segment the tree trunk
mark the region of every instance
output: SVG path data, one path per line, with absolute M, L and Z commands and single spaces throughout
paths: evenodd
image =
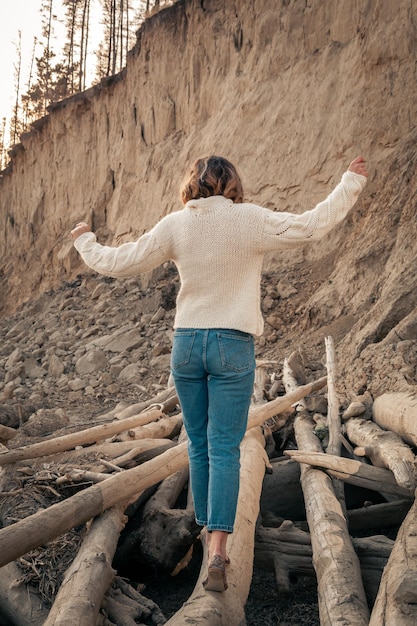
M 81 445 L 94 443 L 98 441 L 112 436 L 116 434 L 137 426 L 146 424 L 150 422 L 155 421 L 164 415 L 158 410 L 150 410 L 145 413 L 121 420 L 116 420 L 111 423 L 97 426 L 77 432 L 11 450 L 5 453 L 0 454 L 0 466 L 3 466 L 27 459 L 31 459 L 42 456 L 49 455 L 59 452 L 66 451 Z
M 367 456 L 371 461 L 374 466 L 386 468 L 391 470 L 398 484 L 413 493 L 416 488 L 415 456 L 410 448 L 403 440 L 400 436 L 393 432 L 384 430 L 373 422 L 359 418 L 352 418 L 345 423 L 346 432 L 351 442 L 360 447 L 354 451 L 357 456 Z
M 349 529 L 352 531 L 375 529 L 381 529 L 398 528 L 404 520 L 412 504 L 410 499 L 398 500 L 392 502 L 388 502 L 366 506 L 348 511 Z
M 415 501 L 401 527 L 399 531 L 389 559 L 384 571 L 375 603 L 372 612 L 369 626 L 414 626 L 417 622 L 417 590 L 416 586 L 417 574 L 417 505 Z
M 381 428 L 394 431 L 396 433 L 412 446 L 417 446 L 417 396 L 406 392 L 398 392 L 396 393 L 385 393 L 375 399 L 372 407 L 373 419 Z
M 203 592 L 202 581 L 206 575 L 207 561 L 207 547 L 204 540 L 204 556 L 200 575 L 193 592 L 191 596 L 177 613 L 168 620 L 167 625 L 172 626 L 183 626 L 187 623 L 211 626 L 238 626 L 245 623 L 244 608 L 249 592 L 252 576 L 255 526 L 258 515 L 260 494 L 267 461 L 264 445 L 264 440 L 259 428 L 252 428 L 246 435 L 241 446 L 241 466 L 239 498 L 236 517 L 234 533 L 229 535 L 227 548 L 231 563 L 227 567 L 228 588 L 224 593 L 208 592 Z
M 321 452 L 306 452 L 303 450 L 287 450 L 285 454 L 301 463 L 307 463 L 314 467 L 326 469 L 330 475 L 336 476 L 342 480 L 368 488 L 372 490 L 388 493 L 403 497 L 405 496 L 412 497 L 412 493 L 409 489 L 405 489 L 397 484 L 393 473 L 389 470 L 368 465 L 355 460 L 325 454 Z
M 67 571 L 44 626 L 94 626 L 105 594 L 115 576 L 115 572 L 111 566 L 120 533 L 125 524 L 124 511 L 125 505 L 117 505 L 104 512 L 101 516 L 94 520 L 85 537 L 76 557 Z
M 328 375 L 327 387 L 328 391 L 328 409 L 327 420 L 329 432 L 329 441 L 326 449 L 326 453 L 339 456 L 341 455 L 341 428 L 340 405 L 336 390 L 336 379 L 337 373 L 335 351 L 334 345 L 332 337 L 329 336 L 325 338 L 326 354 L 326 364 Z M 344 491 L 344 486 L 343 482 L 337 479 L 333 479 L 333 488 L 336 496 L 340 503 L 346 518 L 347 512 Z
M 351 542 L 342 508 L 334 493 L 330 478 L 323 472 L 303 463 L 301 467 L 301 480 L 306 506 L 307 519 L 310 530 L 313 553 L 313 561 L 317 577 L 320 621 L 321 626 L 333 626 L 337 623 L 354 626 L 368 626 L 369 613 L 358 559 Z M 297 416 L 295 423 L 295 433 L 298 446 L 303 449 L 317 451 L 322 447 L 313 432 L 314 423 L 307 414 Z

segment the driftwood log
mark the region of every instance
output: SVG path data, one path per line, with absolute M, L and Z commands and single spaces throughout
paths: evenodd
M 67 571 L 44 626 L 94 626 L 105 594 L 116 574 L 112 567 L 112 562 L 120 532 L 124 525 L 125 521 L 123 513 L 125 506 L 119 505 L 109 509 L 92 523 L 76 557 Z
M 287 450 L 284 454 L 302 463 L 307 463 L 314 467 L 326 469 L 330 475 L 336 476 L 342 480 L 365 487 L 372 490 L 390 493 L 402 497 L 407 496 L 411 498 L 413 494 L 410 490 L 398 485 L 393 474 L 390 470 L 369 465 L 360 462 L 353 459 L 349 459 L 326 454 L 321 452 L 310 452 L 302 450 Z
M 312 551 L 309 533 L 296 528 L 290 521 L 286 521 L 278 528 L 271 528 L 259 527 L 256 532 L 255 555 L 255 563 L 258 567 L 275 572 L 277 585 L 280 592 L 285 593 L 290 590 L 290 575 L 301 575 L 316 576 L 312 561 Z M 367 596 L 373 601 L 377 593 L 383 570 L 389 558 L 394 542 L 383 535 L 372 537 L 352 539 L 353 546 L 359 558 Z
M 105 510 L 121 502 L 132 499 L 136 495 L 184 467 L 188 464 L 187 443 L 183 442 L 142 465 L 111 476 L 106 480 L 87 488 L 65 500 L 0 530 L 0 567 L 16 559 L 16 558 L 100 514 Z M 267 419 L 287 410 L 300 399 L 324 386 L 327 379 L 323 378 L 315 382 L 304 385 L 295 391 L 275 400 L 251 409 L 248 422 L 248 428 L 260 425 Z M 0 458 L 14 452 L 22 451 L 23 458 L 27 458 L 23 447 L 4 454 Z
M 122 421 L 118 420 L 59 437 L 17 448 L 0 454 L 0 466 L 4 466 L 24 460 L 53 454 L 72 449 L 77 446 L 94 443 L 98 441 L 140 425 L 143 425 L 161 418 L 163 415 L 160 410 L 150 410 L 145 413 L 127 418 Z
M 415 456 L 410 448 L 399 435 L 391 431 L 384 430 L 372 421 L 358 418 L 352 418 L 345 423 L 346 432 L 350 441 L 358 446 L 354 451 L 355 455 L 368 457 L 374 466 L 386 468 L 391 470 L 398 484 L 413 493 L 417 487 L 416 480 L 416 473 Z
M 334 492 L 331 480 L 324 472 L 302 463 L 301 468 L 301 481 L 304 497 L 313 553 L 313 561 L 318 583 L 319 610 L 321 626 L 333 626 L 338 623 L 355 626 L 368 626 L 369 612 L 358 559 L 351 542 L 343 510 Z M 322 452 L 321 443 L 313 431 L 315 425 L 307 411 L 300 407 L 294 423 L 294 430 L 298 448 L 311 452 Z M 284 371 L 284 383 L 287 390 L 297 387 L 297 380 L 288 366 Z
M 372 407 L 373 421 L 386 430 L 391 430 L 399 435 L 404 441 L 412 446 L 417 446 L 417 396 L 410 393 L 404 392 L 398 392 L 394 393 L 385 393 L 375 399 Z
M 327 394 L 328 402 L 327 421 L 329 433 L 328 446 L 327 444 L 326 453 L 339 456 L 341 455 L 342 444 L 341 439 L 341 428 L 340 405 L 338 396 L 336 390 L 337 371 L 335 349 L 333 339 L 330 335 L 325 338 L 326 356 L 327 380 Z M 336 478 L 333 478 L 333 488 L 336 496 L 339 501 L 345 516 L 347 515 L 344 486 L 343 482 Z
M 377 596 L 370 619 L 369 626 L 414 626 L 417 622 L 417 589 L 416 585 L 417 575 L 417 504 L 415 500 L 399 531 L 389 559 L 384 571 Z
M 231 563 L 227 567 L 228 588 L 224 593 L 208 592 L 203 590 L 202 581 L 206 574 L 207 560 L 207 549 L 206 542 L 203 538 L 204 555 L 200 574 L 192 595 L 182 607 L 167 623 L 171 626 L 184 626 L 184 624 L 196 624 L 210 626 L 238 626 L 244 623 L 244 608 L 249 592 L 252 577 L 255 527 L 259 511 L 259 501 L 267 459 L 264 447 L 264 440 L 260 428 L 253 428 L 246 434 L 241 446 L 241 466 L 239 498 L 234 533 L 229 535 L 227 549 Z

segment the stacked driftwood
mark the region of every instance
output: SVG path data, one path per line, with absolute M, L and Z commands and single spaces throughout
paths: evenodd
M 201 583 L 206 561 L 206 538 L 194 521 L 193 505 L 187 489 L 188 473 L 187 445 L 178 401 L 173 386 L 148 402 L 104 414 L 92 425 L 26 445 L 15 445 L 15 429 L 1 429 L 0 438 L 4 444 L 0 458 L 1 474 L 0 515 L 4 527 L 0 531 L 0 613 L 14 625 L 178 624 L 237 625 L 245 623 L 245 609 L 254 565 L 275 570 L 278 589 L 286 593 L 293 575 L 317 576 L 321 625 L 401 625 L 416 623 L 414 580 L 417 565 L 414 493 L 416 485 L 414 448 L 417 444 L 417 401 L 411 394 L 389 393 L 373 401 L 361 397 L 342 412 L 336 391 L 336 368 L 332 338 L 326 339 L 327 377 L 306 384 L 299 350 L 284 362 L 282 381 L 272 380 L 268 372 L 274 364 L 259 362 L 247 432 L 241 448 L 241 485 L 235 530 L 229 539 L 228 591 L 223 594 L 204 592 Z M 115 575 L 120 564 L 174 574 L 186 568 L 197 545 L 203 548 L 200 575 L 187 602 L 167 621 L 158 607 L 141 593 L 141 587 Z M 381 533 L 390 528 L 391 538 Z M 283 387 L 286 395 L 277 395 Z

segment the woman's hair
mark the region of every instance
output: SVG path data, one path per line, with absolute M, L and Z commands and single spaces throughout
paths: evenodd
M 243 201 L 243 190 L 241 180 L 233 164 L 223 157 L 211 156 L 197 159 L 191 168 L 191 170 L 182 187 L 181 192 L 181 197 L 184 204 L 190 200 L 218 195 L 221 195 L 238 203 Z

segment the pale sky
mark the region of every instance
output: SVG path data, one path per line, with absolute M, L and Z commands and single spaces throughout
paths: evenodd
M 0 0 L 0 124 L 3 117 L 11 118 L 15 99 L 15 87 L 14 68 L 18 60 L 16 46 L 18 42 L 18 31 L 21 30 L 22 60 L 20 93 L 26 93 L 33 50 L 34 36 L 41 40 L 42 20 L 39 11 L 43 0 Z M 102 28 L 98 14 L 94 20 L 94 10 L 98 5 L 98 0 L 92 1 L 92 21 L 90 29 L 90 51 L 93 52 L 101 38 Z M 54 0 L 52 11 L 62 17 L 62 6 L 60 0 Z M 54 34 L 61 37 L 56 50 L 57 56 L 63 49 L 62 32 Z M 90 60 L 90 71 L 95 72 L 95 62 Z M 41 56 L 42 48 L 38 45 L 36 55 Z M 58 24 L 54 23 L 54 29 L 58 29 Z M 94 42 L 94 29 L 96 33 L 96 42 Z
M 40 0 L 14 0 L 10 2 L 6 0 L 1 0 L 0 7 L 0 121 L 4 117 L 10 117 L 15 98 L 14 75 L 14 66 L 17 62 L 16 44 L 18 43 L 18 31 L 21 30 L 22 44 L 22 61 L 23 85 L 27 85 L 28 74 L 32 52 L 34 35 L 39 38 L 41 33 L 41 17 L 39 13 Z

